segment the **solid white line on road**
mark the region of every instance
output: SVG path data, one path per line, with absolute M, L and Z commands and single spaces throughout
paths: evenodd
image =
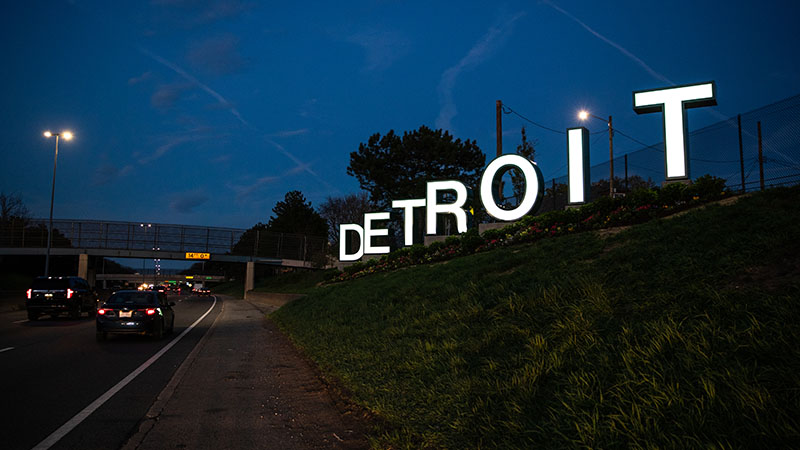
M 27 319 L 23 319 L 25 320 L 20 320 L 12 322 L 13 324 L 17 324 L 24 323 L 30 321 Z
M 94 401 L 59 428 L 33 448 L 33 450 L 44 450 L 48 449 L 55 444 L 81 423 L 96 410 L 156 361 L 186 335 L 190 331 L 204 319 L 213 309 L 217 301 L 216 296 L 214 296 L 214 301 L 210 308 L 205 313 L 173 340 L 126 377 Z
M 0 349 L 0 353 L 12 350 L 16 347 L 5 347 L 7 348 Z

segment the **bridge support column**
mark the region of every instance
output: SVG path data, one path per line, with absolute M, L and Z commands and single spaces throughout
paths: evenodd
M 89 264 L 89 254 L 79 254 L 79 258 L 78 275 L 80 277 L 88 280 Z
M 249 260 L 246 264 L 246 270 L 245 285 L 244 289 L 245 293 L 254 289 L 254 274 L 255 262 Z

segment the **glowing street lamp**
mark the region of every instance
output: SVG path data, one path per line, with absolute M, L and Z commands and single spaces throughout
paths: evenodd
M 49 138 L 55 136 L 55 154 L 54 161 L 53 178 L 51 192 L 51 198 L 49 220 L 48 235 L 45 270 L 45 276 L 49 276 L 49 265 L 50 255 L 52 236 L 53 216 L 54 195 L 56 175 L 57 162 L 59 137 L 63 137 L 67 142 L 73 138 L 73 134 L 69 131 L 64 131 L 60 133 L 53 133 L 48 130 L 43 133 L 46 138 Z
M 614 196 L 614 174 L 613 151 L 613 135 L 612 116 L 608 115 L 607 123 L 609 134 L 609 144 L 610 159 L 609 161 L 610 169 L 609 190 L 611 198 Z M 604 121 L 606 121 L 606 119 L 592 114 L 587 111 L 583 110 L 578 113 L 578 118 L 583 121 L 588 120 L 590 117 Z

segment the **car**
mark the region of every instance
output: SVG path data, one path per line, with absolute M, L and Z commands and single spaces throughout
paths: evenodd
M 161 292 L 150 290 L 141 291 L 137 290 L 124 290 L 113 293 L 99 308 L 96 315 L 96 336 L 98 341 L 105 341 L 110 333 L 150 335 L 156 339 L 161 339 L 164 334 L 171 334 L 174 330 L 174 302 L 168 302 L 166 296 Z
M 210 296 L 211 292 L 209 288 L 202 287 L 194 290 L 194 294 L 198 296 Z
M 168 291 L 166 287 L 162 285 L 154 285 L 149 288 L 146 290 L 154 291 L 162 293 L 166 295 Z
M 90 318 L 94 316 L 99 305 L 99 299 L 96 293 L 85 279 L 76 276 L 46 277 L 41 276 L 34 279 L 31 288 L 27 290 L 26 308 L 29 320 L 34 321 L 41 315 L 48 314 L 54 317 L 65 312 L 75 319 L 79 318 L 83 312 L 87 312 Z

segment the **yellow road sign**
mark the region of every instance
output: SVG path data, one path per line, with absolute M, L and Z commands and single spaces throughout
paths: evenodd
M 202 253 L 190 252 L 186 252 L 185 257 L 185 259 L 199 259 L 206 260 L 210 259 L 210 253 Z

